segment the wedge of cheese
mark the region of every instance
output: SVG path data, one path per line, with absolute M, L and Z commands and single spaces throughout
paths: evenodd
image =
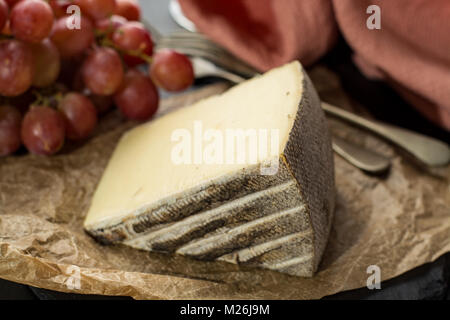
M 312 276 L 317 269 L 328 238 L 334 209 L 334 165 L 329 132 L 319 99 L 309 79 L 298 62 L 293 62 L 236 86 L 221 95 L 211 97 L 135 128 L 124 135 L 113 154 L 95 193 L 84 226 L 88 233 L 103 243 L 122 243 L 138 249 L 176 253 L 202 260 L 218 260 L 275 270 L 298 276 Z M 237 132 L 256 133 L 259 148 L 257 157 L 251 155 L 251 143 L 255 141 L 250 134 L 240 141 L 244 146 L 232 148 L 228 134 Z

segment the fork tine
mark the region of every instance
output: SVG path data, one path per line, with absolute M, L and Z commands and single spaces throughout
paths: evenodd
M 246 65 L 239 62 L 234 58 L 223 55 L 221 55 L 201 47 L 188 46 L 184 46 L 177 44 L 173 43 L 172 45 L 157 46 L 156 50 L 164 48 L 170 48 L 190 56 L 198 56 L 202 58 L 206 59 L 223 68 L 227 70 L 231 70 L 235 73 L 239 74 L 246 77 L 252 77 L 258 73 L 255 70 L 248 67 Z
M 156 50 L 164 48 L 169 48 L 177 50 L 181 52 L 185 52 L 188 50 L 196 52 L 194 53 L 188 53 L 191 55 L 199 55 L 207 59 L 212 59 L 215 63 L 219 63 L 220 65 L 225 66 L 231 70 L 236 71 L 240 74 L 249 76 L 253 76 L 258 73 L 255 69 L 239 59 L 229 53 L 223 49 L 219 47 L 215 46 L 211 46 L 203 42 L 199 41 L 183 41 L 161 40 L 157 45 Z
M 157 49 L 160 48 L 165 48 L 165 47 L 174 49 L 177 48 L 190 48 L 198 50 L 202 50 L 208 52 L 209 54 L 213 54 L 219 58 L 217 59 L 223 59 L 229 61 L 230 61 L 234 58 L 230 56 L 225 52 L 219 48 L 213 47 L 211 47 L 203 43 L 199 42 L 200 43 L 191 42 L 187 43 L 183 42 L 162 42 L 157 45 Z
M 226 55 L 230 55 L 226 50 L 219 46 L 211 42 L 203 40 L 204 39 L 195 38 L 187 39 L 189 38 L 184 39 L 180 38 L 181 39 L 173 38 L 162 38 L 158 43 L 159 46 L 171 45 L 186 46 L 191 46 L 205 48 L 203 49 L 208 50 L 216 52 L 220 54 Z
M 163 38 L 162 34 L 153 26 L 147 21 L 145 19 L 141 19 L 142 24 L 144 25 L 146 29 L 150 31 L 153 39 L 156 42 Z
M 184 31 L 174 31 L 176 32 L 172 32 L 168 37 L 177 38 L 181 38 L 190 39 L 194 38 L 209 39 L 207 36 L 201 33 L 196 32 Z
M 217 64 L 217 63 L 222 64 L 227 64 L 228 61 L 223 60 L 225 59 L 218 58 L 218 56 L 211 52 L 203 50 L 202 48 L 188 47 L 174 45 L 172 46 L 165 46 L 163 47 L 157 46 L 156 50 L 158 50 L 162 48 L 170 48 L 185 54 L 192 56 L 198 56 L 209 60 L 212 61 Z
M 210 40 L 205 35 L 195 32 L 181 31 L 172 33 L 166 36 L 161 37 L 157 43 L 156 50 L 164 48 L 170 48 L 191 56 L 198 56 L 208 60 L 221 67 L 234 73 L 236 73 L 246 77 L 252 77 L 259 73 L 258 71 L 230 53 L 219 45 Z

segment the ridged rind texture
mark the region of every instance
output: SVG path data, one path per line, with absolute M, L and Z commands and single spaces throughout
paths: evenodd
M 175 222 L 200 212 L 215 208 L 227 202 L 238 199 L 251 193 L 260 191 L 282 183 L 292 178 L 291 174 L 282 162 L 280 162 L 277 174 L 264 176 L 260 174 L 260 169 L 258 165 L 251 166 L 244 169 L 233 174 L 210 181 L 210 183 L 198 186 L 178 194 L 161 200 L 157 203 L 141 208 L 132 216 L 120 220 L 115 223 L 102 224 L 95 228 L 87 230 L 90 234 L 103 243 L 108 244 L 133 239 L 141 236 L 151 231 L 159 229 L 163 226 L 168 226 Z
M 334 178 L 331 142 L 328 129 L 319 99 L 308 77 L 304 73 L 303 84 L 303 93 L 292 130 L 285 148 L 279 159 L 279 171 L 274 175 L 261 175 L 259 165 L 252 166 L 193 188 L 177 195 L 163 199 L 157 203 L 141 208 L 131 216 L 118 222 L 102 225 L 87 231 L 93 236 L 104 243 L 115 243 L 120 242 L 139 249 L 180 254 L 202 260 L 218 260 L 250 266 L 266 268 L 293 275 L 310 277 L 316 271 L 328 239 L 334 208 Z

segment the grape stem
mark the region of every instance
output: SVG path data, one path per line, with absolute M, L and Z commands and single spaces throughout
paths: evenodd
M 41 92 L 38 90 L 33 90 L 32 92 L 36 99 L 32 104 L 32 105 L 53 107 L 57 106 L 62 99 L 63 97 L 63 93 L 61 92 L 57 92 L 52 94 L 46 95 Z
M 31 104 L 34 105 L 48 105 L 49 99 L 43 95 L 37 90 L 33 90 L 32 92 L 34 96 L 35 94 L 36 100 Z

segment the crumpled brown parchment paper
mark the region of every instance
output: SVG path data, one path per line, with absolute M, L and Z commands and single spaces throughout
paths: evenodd
M 318 273 L 312 279 L 298 278 L 266 270 L 245 269 L 226 263 L 197 261 L 177 256 L 144 252 L 122 246 L 102 246 L 85 234 L 81 226 L 92 195 L 120 135 L 134 124 L 122 122 L 116 113 L 111 113 L 102 122 L 95 136 L 86 144 L 74 147 L 60 155 L 49 158 L 25 155 L 0 159 L 0 278 L 48 289 L 78 293 L 129 296 L 138 299 L 305 299 L 318 298 L 338 292 L 366 286 L 368 265 L 376 265 L 381 269 L 381 280 L 387 280 L 420 265 L 434 260 L 450 250 L 450 168 L 445 168 L 436 175 L 421 170 L 399 155 L 394 148 L 374 137 L 335 120 L 329 120 L 332 131 L 368 148 L 376 150 L 392 159 L 393 166 L 389 175 L 382 178 L 366 175 L 335 155 L 337 194 L 337 206 L 334 223 L 327 248 Z M 359 108 L 345 96 L 335 75 L 320 65 L 309 72 L 323 100 L 354 110 Z M 176 107 L 189 104 L 198 99 L 224 90 L 226 85 L 218 84 L 178 97 L 167 99 L 162 104 L 160 114 Z

